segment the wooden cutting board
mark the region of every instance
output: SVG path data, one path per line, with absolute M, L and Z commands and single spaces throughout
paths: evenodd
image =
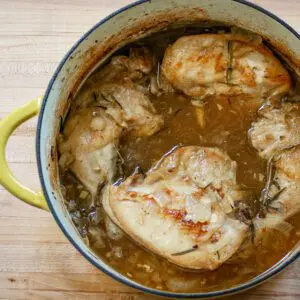
M 106 276 L 91 265 L 72 247 L 58 227 L 50 214 L 28 206 L 12 196 L 0 186 L 0 299 L 70 299 L 74 300 L 85 299 L 97 299 L 138 300 L 155 299 L 123 285 Z M 58 62 L 74 42 L 95 23 L 118 8 L 133 1 L 125 0 L 0 0 L 0 119 L 17 107 L 42 94 Z M 12 169 L 20 180 L 32 188 L 38 189 L 39 187 L 34 150 L 36 119 L 32 119 L 17 130 L 9 141 L 7 156 Z M 259 300 L 274 299 L 300 299 L 300 259 L 277 277 L 257 288 L 229 299 Z M 285 20 L 300 32 L 300 0 L 255 0 L 254 2 L 270 10 Z

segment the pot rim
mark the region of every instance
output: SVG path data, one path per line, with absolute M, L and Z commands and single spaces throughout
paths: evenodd
M 92 260 L 70 235 L 64 227 L 50 200 L 46 187 L 42 171 L 40 149 L 41 129 L 45 107 L 52 87 L 59 73 L 68 59 L 74 52 L 77 48 L 92 32 L 112 18 L 131 8 L 150 1 L 152 0 L 138 0 L 130 4 L 120 8 L 98 22 L 89 30 L 83 34 L 64 56 L 57 67 L 47 87 L 42 103 L 38 120 L 36 135 L 36 152 L 38 171 L 42 189 L 50 210 L 56 222 L 64 234 L 75 248 L 81 253 L 81 255 L 97 268 L 114 279 L 126 285 L 146 293 L 158 296 L 181 299 L 185 298 L 194 299 L 212 298 L 235 294 L 249 289 L 260 284 L 274 276 L 283 270 L 300 256 L 300 252 L 290 255 L 288 254 L 269 270 L 246 282 L 233 287 L 217 291 L 208 292 L 184 293 L 169 292 L 148 287 L 131 280 L 116 271 L 116 272 L 122 276 L 117 276 L 105 267 L 106 263 L 103 266 L 95 260 Z M 275 20 L 287 29 L 300 41 L 300 34 L 288 24 L 280 18 L 269 11 L 253 3 L 251 3 L 245 0 L 230 0 L 255 9 Z

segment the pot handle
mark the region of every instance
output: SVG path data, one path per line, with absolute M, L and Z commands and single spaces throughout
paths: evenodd
M 35 192 L 21 184 L 12 174 L 5 157 L 6 144 L 13 131 L 24 122 L 39 113 L 42 97 L 36 98 L 38 99 L 33 100 L 21 107 L 17 109 L 7 116 L 0 121 L 0 184 L 5 188 L 12 194 L 21 200 L 31 205 L 49 211 L 47 203 L 42 192 Z

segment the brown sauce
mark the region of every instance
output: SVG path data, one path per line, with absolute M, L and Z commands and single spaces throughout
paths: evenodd
M 243 187 L 252 191 L 254 195 L 258 198 L 265 184 L 265 177 L 266 162 L 260 158 L 255 150 L 249 146 L 247 134 L 252 122 L 256 119 L 258 106 L 244 99 L 221 97 L 209 98 L 204 101 L 204 126 L 202 127 L 197 120 L 196 109 L 191 103 L 189 98 L 179 93 L 170 93 L 158 97 L 152 96 L 151 100 L 158 112 L 166 118 L 164 128 L 151 137 L 137 138 L 123 137 L 120 146 L 120 153 L 124 160 L 125 172 L 127 176 L 132 173 L 136 166 L 139 166 L 145 171 L 166 152 L 179 143 L 186 145 L 215 146 L 225 150 L 238 165 L 237 180 Z M 215 271 L 192 272 L 181 269 L 163 259 L 148 252 L 126 237 L 116 241 L 103 236 L 104 244 L 99 248 L 91 242 L 91 246 L 95 253 L 111 266 L 124 275 L 146 286 L 164 290 L 179 292 L 201 292 L 217 290 L 227 288 L 246 281 L 258 275 L 272 266 L 288 253 L 298 241 L 300 232 L 300 215 L 298 214 L 288 221 L 295 227 L 288 239 L 279 233 L 272 237 L 272 241 L 262 251 L 256 252 L 248 259 L 236 264 L 224 264 Z M 84 189 L 69 173 L 61 174 L 62 184 L 65 188 L 67 206 L 72 216 L 74 222 L 84 237 L 90 224 L 96 223 L 100 220 L 99 226 L 105 233 L 105 226 L 101 214 L 101 209 L 89 211 L 85 201 L 80 195 Z M 100 212 L 100 216 L 96 213 Z

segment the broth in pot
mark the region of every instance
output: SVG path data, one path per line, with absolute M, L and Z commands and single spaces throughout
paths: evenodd
M 202 24 L 159 33 L 128 45 L 110 58 L 107 64 L 97 69 L 87 80 L 74 98 L 58 139 L 60 178 L 67 208 L 82 238 L 95 253 L 120 273 L 146 286 L 176 292 L 204 292 L 228 288 L 253 278 L 274 265 L 298 243 L 300 231 L 299 216 L 300 208 L 299 194 L 300 188 L 300 100 L 297 76 L 268 47 L 260 37 L 237 28 L 230 28 L 216 24 Z

